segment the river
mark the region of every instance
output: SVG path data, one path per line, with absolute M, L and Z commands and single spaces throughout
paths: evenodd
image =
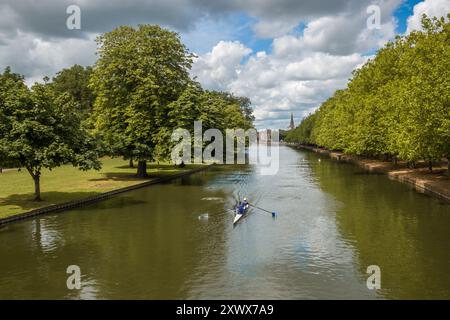
M 0 299 L 268 299 L 405 299 L 427 298 L 450 299 L 450 205 L 412 190 L 409 186 L 390 180 L 384 175 L 366 173 L 354 165 L 341 163 L 308 151 L 302 151 L 280 146 L 280 171 L 274 176 L 261 176 L 257 166 L 224 166 L 170 182 L 138 190 L 80 209 L 42 216 L 0 228 Z M 274 220 L 270 214 L 254 209 L 239 225 L 232 226 L 233 213 L 229 211 L 237 199 L 246 196 L 253 204 L 279 213 Z M 81 274 L 81 290 L 69 290 L 66 285 L 68 265 L 80 266 Z M 381 272 L 381 290 L 367 288 L 367 266 L 378 265 Z

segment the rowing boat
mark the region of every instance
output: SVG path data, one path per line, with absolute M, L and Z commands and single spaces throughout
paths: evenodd
M 250 206 L 247 204 L 245 207 L 244 211 L 241 215 L 238 211 L 238 208 L 236 208 L 235 215 L 233 223 L 233 225 L 235 225 L 245 216 L 246 216 L 249 210 Z

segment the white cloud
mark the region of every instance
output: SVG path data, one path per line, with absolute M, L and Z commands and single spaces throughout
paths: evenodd
M 346 55 L 358 52 L 368 52 L 383 45 L 395 35 L 396 20 L 389 15 L 390 18 L 382 22 L 379 29 L 367 29 L 367 15 L 365 11 L 357 12 L 351 15 L 339 16 L 324 16 L 309 22 L 300 36 L 287 35 L 274 39 L 274 50 L 279 54 L 288 56 L 299 51 L 316 51 L 325 52 L 337 55 Z
M 357 53 L 341 56 L 318 52 L 307 53 L 297 52 L 290 55 L 279 54 L 275 51 L 271 54 L 264 52 L 258 52 L 250 57 L 244 65 L 240 63 L 243 57 L 250 53 L 250 49 L 237 42 L 220 42 L 212 51 L 199 58 L 194 65 L 193 73 L 205 87 L 213 89 L 228 90 L 236 94 L 249 97 L 252 101 L 258 126 L 275 125 L 289 118 L 290 112 L 294 111 L 297 117 L 301 118 L 326 99 L 337 89 L 344 87 L 353 69 L 365 62 L 367 58 Z
M 212 51 L 203 56 L 200 56 L 195 62 L 192 69 L 192 74 L 198 77 L 198 80 L 207 87 L 213 89 L 225 89 L 229 83 L 237 78 L 240 71 L 242 59 L 253 51 L 237 41 L 220 41 L 212 50 Z
M 291 79 L 296 80 L 311 80 L 315 79 L 322 80 L 340 78 L 346 78 L 356 66 L 365 61 L 365 58 L 358 54 L 353 54 L 346 56 L 333 56 L 329 54 L 317 52 L 319 53 L 314 53 L 310 56 L 298 61 L 293 62 L 288 64 L 286 68 L 286 76 Z
M 89 39 L 64 39 L 57 41 L 44 40 L 22 32 L 18 32 L 16 37 L 5 41 L 2 45 L 2 50 L 0 50 L 0 60 L 3 67 L 9 66 L 13 66 L 13 71 L 22 74 L 26 75 L 27 84 L 31 84 L 37 81 L 42 81 L 42 77 L 46 75 L 50 77 L 63 68 L 69 67 L 74 64 L 89 65 L 95 61 L 95 51 L 96 45 L 93 38 Z
M 422 30 L 421 23 L 422 15 L 425 14 L 431 17 L 441 17 L 449 13 L 450 13 L 450 0 L 426 0 L 422 2 L 415 5 L 413 11 L 413 15 L 408 18 L 407 23 L 407 34 L 414 30 Z

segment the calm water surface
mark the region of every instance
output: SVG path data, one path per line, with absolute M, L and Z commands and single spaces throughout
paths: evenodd
M 0 229 L 0 299 L 28 298 L 37 299 L 58 298 L 111 299 L 274 299 L 360 298 L 369 299 L 450 298 L 450 206 L 430 197 L 416 193 L 407 186 L 375 174 L 368 174 L 351 165 L 339 163 L 312 153 L 280 147 L 281 168 L 276 176 L 261 176 L 257 167 L 249 166 L 218 168 L 169 183 L 138 190 L 89 207 L 11 224 Z M 256 205 L 280 213 L 275 220 L 268 214 L 254 210 L 233 229 L 231 208 L 239 197 L 245 196 Z M 66 268 L 70 265 L 79 265 L 82 275 L 82 289 L 70 291 L 66 286 Z M 366 284 L 368 265 L 378 265 L 381 269 L 381 291 L 368 290 Z

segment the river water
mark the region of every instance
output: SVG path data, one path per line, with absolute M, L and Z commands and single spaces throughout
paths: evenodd
M 261 176 L 257 166 L 225 166 L 168 183 L 137 190 L 85 208 L 41 217 L 8 225 L 0 229 L 0 299 L 49 299 L 53 298 L 114 299 L 377 299 L 450 298 L 450 205 L 428 196 L 417 193 L 407 186 L 377 174 L 368 174 L 355 166 L 337 162 L 308 151 L 301 151 L 282 146 L 280 150 L 280 170 L 275 176 Z M 236 227 L 232 225 L 233 213 L 228 210 L 244 195 L 255 205 L 279 213 L 275 220 L 270 214 L 254 209 Z M 66 283 L 68 276 L 66 270 L 69 265 L 79 266 L 81 273 L 81 290 L 68 290 Z M 381 289 L 367 289 L 367 266 L 378 265 L 381 272 Z

